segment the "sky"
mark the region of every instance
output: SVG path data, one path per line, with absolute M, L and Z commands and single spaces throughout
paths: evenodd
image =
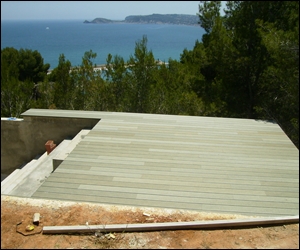
M 73 20 L 77 19 L 91 21 L 96 18 L 100 17 L 115 20 L 124 20 L 126 16 L 133 15 L 149 15 L 154 13 L 159 14 L 187 14 L 196 15 L 198 9 L 199 1 L 1 1 L 1 20 L 68 20 L 66 19 Z

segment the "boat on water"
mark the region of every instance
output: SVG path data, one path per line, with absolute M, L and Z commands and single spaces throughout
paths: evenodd
M 46 29 L 49 29 L 49 27 L 46 27 Z

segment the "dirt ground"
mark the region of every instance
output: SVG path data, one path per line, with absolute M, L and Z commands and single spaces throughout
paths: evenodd
M 238 229 L 192 230 L 141 232 L 125 232 L 120 233 L 108 232 L 104 234 L 52 234 L 45 234 L 41 232 L 43 226 L 74 225 L 96 225 L 135 223 L 148 223 L 180 221 L 211 220 L 248 218 L 245 216 L 212 214 L 214 213 L 202 213 L 180 210 L 122 207 L 85 203 L 50 201 L 5 196 L 1 196 L 1 249 L 18 249 L 22 248 L 31 249 L 100 249 L 186 249 L 220 249 L 264 248 L 271 249 L 299 249 L 299 224 L 295 224 L 267 227 L 257 227 Z M 41 213 L 40 225 L 30 232 L 34 235 L 25 236 L 20 233 L 26 234 L 25 227 L 31 223 L 34 213 Z

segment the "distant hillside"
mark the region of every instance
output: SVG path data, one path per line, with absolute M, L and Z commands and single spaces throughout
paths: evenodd
M 116 21 L 108 19 L 102 18 L 95 18 L 94 20 L 90 22 L 86 20 L 85 19 L 84 23 L 92 23 L 96 24 L 111 23 L 116 23 L 125 22 L 123 21 Z
M 125 22 L 128 23 L 149 23 L 164 24 L 168 24 L 189 25 L 197 25 L 199 20 L 198 16 L 194 15 L 174 14 L 151 14 L 153 15 L 149 15 L 143 16 L 142 15 L 136 16 L 128 16 L 125 18 Z
M 134 15 L 128 16 L 122 21 L 116 21 L 108 19 L 102 18 L 96 18 L 92 21 L 90 22 L 86 20 L 83 22 L 86 23 L 102 24 L 105 23 L 132 23 L 153 24 L 166 24 L 187 25 L 198 25 L 198 21 L 199 19 L 197 15 L 175 14 L 154 14 L 150 15 Z

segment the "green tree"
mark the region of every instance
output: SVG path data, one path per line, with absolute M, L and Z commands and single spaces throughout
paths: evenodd
M 44 64 L 44 60 L 40 53 L 36 50 L 33 51 L 28 49 L 20 49 L 19 52 L 19 61 L 18 65 L 19 73 L 19 80 L 23 82 L 27 81 L 32 82 L 36 85 L 34 86 L 33 90 L 33 93 L 35 100 L 38 99 L 38 95 L 37 86 L 38 83 L 44 80 L 50 67 L 49 63 Z
M 13 77 L 17 79 L 19 79 L 19 71 L 18 64 L 20 60 L 19 54 L 18 50 L 15 49 L 11 47 L 7 47 L 1 50 L 1 81 L 5 80 L 6 81 Z
M 32 106 L 36 91 L 35 90 L 36 86 L 30 77 L 24 78 L 21 77 L 22 72 L 22 68 L 19 67 L 24 58 L 22 53 L 13 48 L 5 48 L 1 50 L 1 116 L 12 116 L 19 117 L 20 114 Z
M 71 68 L 71 62 L 68 60 L 66 60 L 64 54 L 59 55 L 59 62 L 57 68 L 54 69 L 51 73 L 49 78 L 51 82 L 54 82 L 54 103 L 56 108 L 61 109 L 68 109 L 72 107 L 72 100 L 74 88 L 70 74 Z
M 82 58 L 82 62 L 81 66 L 72 69 L 71 73 L 71 77 L 74 82 L 75 97 L 74 102 L 74 109 L 79 110 L 93 110 L 93 97 L 95 93 L 93 91 L 93 86 L 95 82 L 97 74 L 94 70 L 95 64 L 93 64 L 93 60 L 98 55 L 91 50 L 86 52 Z
M 297 147 L 299 147 L 299 13 L 299 2 L 284 2 L 282 8 L 286 11 L 281 11 L 283 14 L 280 20 L 277 20 L 273 23 L 257 20 L 259 31 L 262 37 L 262 42 L 266 47 L 270 56 L 270 63 L 262 76 L 262 82 L 259 97 L 261 101 L 261 105 L 256 107 L 257 111 L 262 118 L 270 118 L 276 121 L 288 135 Z
M 130 111 L 129 94 L 128 80 L 129 81 L 128 73 L 124 59 L 118 55 L 113 56 L 109 53 L 106 62 L 106 68 L 105 72 L 106 80 L 108 83 L 112 99 L 111 102 L 112 105 L 111 108 L 116 111 Z
M 114 101 L 114 99 L 112 95 L 112 91 L 108 82 L 107 82 L 101 77 L 100 72 L 99 72 L 92 87 L 93 95 L 93 99 L 92 103 L 93 107 L 92 110 L 103 111 L 116 111 L 113 101 Z
M 203 43 L 196 41 L 193 50 L 189 51 L 185 49 L 181 55 L 181 59 L 180 60 L 186 69 L 184 75 L 189 77 L 190 87 L 193 92 L 197 95 L 200 107 L 197 115 L 219 116 L 226 115 L 226 106 L 224 101 L 221 97 L 223 93 L 222 92 L 222 82 L 217 76 L 218 68 L 223 69 L 220 59 L 221 55 L 211 56 L 214 51 L 210 51 L 210 49 L 205 47 Z M 211 33 L 211 36 L 214 36 L 214 32 L 215 26 Z M 212 48 L 217 47 L 221 47 L 216 43 Z M 217 40 L 215 41 L 222 42 Z
M 55 109 L 57 108 L 55 104 L 54 97 L 54 84 L 56 83 L 49 81 L 49 77 L 46 77 L 46 79 L 38 84 L 38 90 L 40 97 L 39 99 L 35 101 L 35 105 L 31 107 L 33 108 L 48 109 Z
M 19 80 L 22 81 L 28 80 L 37 83 L 44 80 L 50 66 L 48 63 L 44 64 L 44 60 L 39 52 L 36 50 L 33 51 L 28 49 L 20 49 L 19 52 L 19 61 L 18 65 L 19 71 Z
M 299 2 L 268 1 L 264 2 L 254 1 L 228 1 L 224 17 L 219 17 L 217 3 L 208 2 L 202 3 L 199 7 L 199 13 L 200 25 L 208 32 L 203 37 L 202 55 L 206 55 L 203 61 L 199 61 L 200 71 L 204 77 L 204 81 L 200 79 L 195 88 L 198 96 L 206 94 L 217 106 L 219 110 L 223 110 L 222 114 L 231 117 L 257 118 L 272 119 L 277 121 L 294 142 L 297 141 L 298 119 L 299 112 L 298 107 L 298 82 L 299 62 L 298 56 Z M 194 48 L 193 52 L 185 54 L 185 58 L 192 58 L 202 45 Z
M 153 113 L 166 114 L 170 113 L 169 105 L 170 99 L 170 95 L 172 91 L 172 85 L 171 76 L 168 67 L 164 64 L 162 64 L 159 68 L 154 76 L 155 80 L 155 84 L 152 84 L 150 88 L 149 97 L 149 113 Z
M 136 42 L 134 56 L 131 55 L 129 60 L 127 64 L 130 71 L 131 81 L 129 88 L 131 89 L 131 93 L 133 94 L 131 98 L 132 105 L 132 109 L 131 111 L 139 113 L 143 113 L 148 112 L 149 108 L 148 103 L 149 105 L 149 93 L 151 86 L 154 82 L 154 77 L 153 73 L 156 67 L 156 63 L 152 51 L 148 51 L 147 44 L 147 37 L 143 36 L 142 40 Z
M 200 1 L 199 8 L 199 13 L 197 14 L 199 18 L 199 23 L 201 27 L 205 29 L 205 31 L 209 34 L 215 24 L 216 19 L 219 17 L 220 17 L 220 13 L 221 1 Z

